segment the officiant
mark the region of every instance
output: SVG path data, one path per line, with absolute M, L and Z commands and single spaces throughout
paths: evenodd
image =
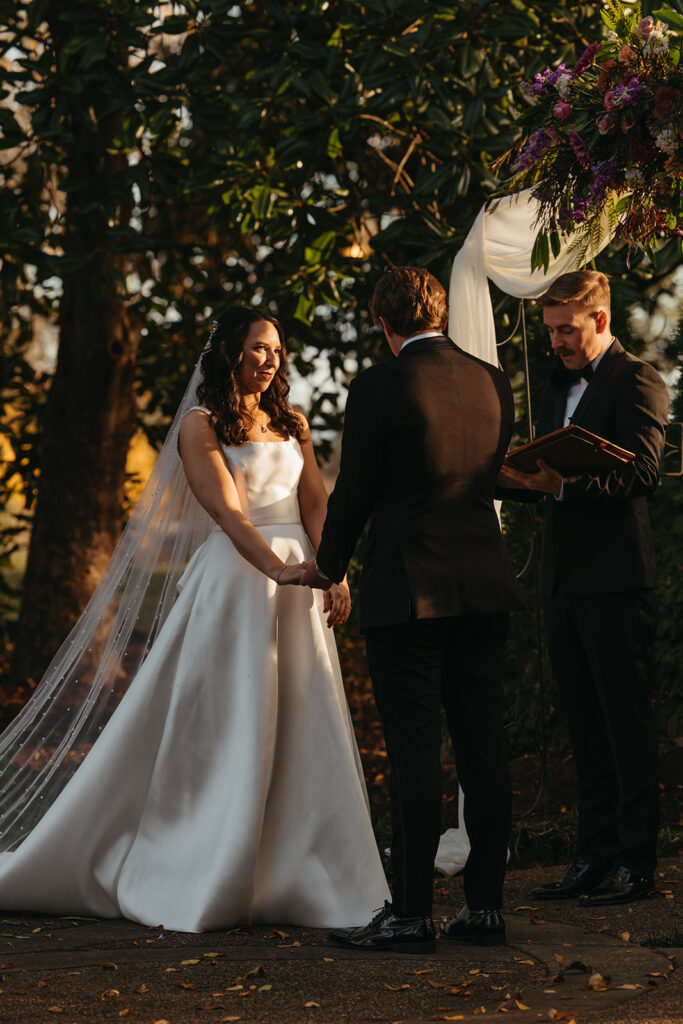
M 562 274 L 538 300 L 554 354 L 560 358 L 542 394 L 537 437 L 573 423 L 634 453 L 634 459 L 606 472 L 568 477 L 539 459 L 537 472 L 527 473 L 507 466 L 499 478 L 499 497 L 521 500 L 547 499 L 541 575 L 547 645 L 568 725 L 579 784 L 579 836 L 577 857 L 562 879 L 533 891 L 535 899 L 576 899 L 586 908 L 628 902 L 648 895 L 653 886 L 659 816 L 656 730 L 651 706 L 652 654 L 657 608 L 654 546 L 646 500 L 657 488 L 664 446 L 669 396 L 663 380 L 650 365 L 627 352 L 610 331 L 610 284 L 605 274 L 588 270 Z

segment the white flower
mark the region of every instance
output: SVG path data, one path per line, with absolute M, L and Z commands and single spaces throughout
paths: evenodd
M 667 53 L 669 46 L 668 34 L 658 30 L 653 30 L 643 45 L 643 53 L 647 56 L 657 56 Z
M 676 153 L 678 142 L 677 132 L 674 128 L 668 127 L 660 131 L 655 138 L 655 144 L 659 150 L 668 154 L 672 155 Z
M 570 94 L 571 84 L 573 77 L 571 74 L 561 74 L 555 82 L 555 87 L 563 100 L 567 100 Z
M 638 168 L 628 168 L 625 172 L 625 180 L 628 186 L 635 186 L 644 184 L 645 179 L 642 171 Z

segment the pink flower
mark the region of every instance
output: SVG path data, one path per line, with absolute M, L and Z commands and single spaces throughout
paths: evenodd
M 609 91 L 605 93 L 603 103 L 604 101 L 604 108 L 608 111 L 618 108 L 619 104 L 615 100 L 615 95 L 614 91 Z
M 641 39 L 646 40 L 654 30 L 655 24 L 654 18 L 652 16 L 648 16 L 641 19 L 641 20 L 636 27 L 636 33 Z
M 575 130 L 570 133 L 569 142 L 571 147 L 579 163 L 584 167 L 589 166 L 589 154 L 587 146 L 581 137 Z
M 618 55 L 618 61 L 623 64 L 627 65 L 633 63 L 638 58 L 636 53 L 629 45 L 624 45 L 621 49 Z
M 610 84 L 610 71 L 618 66 L 618 62 L 613 60 L 606 60 L 600 66 L 600 70 L 598 82 L 598 89 L 601 94 L 604 94 L 607 90 Z
M 558 100 L 553 107 L 553 113 L 556 119 L 561 122 L 567 121 L 571 115 L 571 108 L 569 104 L 562 100 Z
M 679 112 L 682 105 L 682 97 L 680 91 L 672 87 L 662 86 L 657 91 L 655 95 L 655 112 L 662 117 L 670 117 Z
M 606 113 L 598 117 L 596 124 L 599 132 L 601 135 L 605 135 L 612 131 L 616 122 L 614 113 Z

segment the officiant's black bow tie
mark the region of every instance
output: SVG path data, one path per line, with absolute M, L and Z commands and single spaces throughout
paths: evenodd
M 562 386 L 568 387 L 582 379 L 589 381 L 593 374 L 593 366 L 589 363 L 583 367 L 578 369 L 569 369 L 561 365 L 555 367 L 550 376 L 551 381 L 555 384 Z

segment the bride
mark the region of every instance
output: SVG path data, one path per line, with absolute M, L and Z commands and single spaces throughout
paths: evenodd
M 355 925 L 389 896 L 369 818 L 366 792 L 330 627 L 346 619 L 350 604 L 346 583 L 334 588 L 326 598 L 296 584 L 320 537 L 327 502 L 305 419 L 289 406 L 283 333 L 275 319 L 250 308 L 231 308 L 215 324 L 150 479 L 100 585 L 30 701 L 0 741 L 0 908 L 119 917 L 195 933 L 243 923 L 294 921 L 320 927 Z

